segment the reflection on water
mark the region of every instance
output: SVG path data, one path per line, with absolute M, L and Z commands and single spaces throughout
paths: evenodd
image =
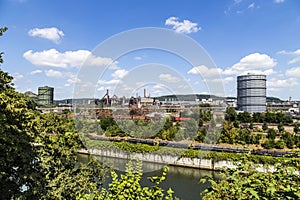
M 165 191 L 169 188 L 172 188 L 175 193 L 175 196 L 179 197 L 180 199 L 189 200 L 201 199 L 200 194 L 202 191 L 208 187 L 208 184 L 203 184 L 198 181 L 203 177 L 208 176 L 212 177 L 215 179 L 220 179 L 220 175 L 216 171 L 197 169 L 187 167 L 169 166 L 169 171 L 168 171 L 166 180 L 160 185 Z M 153 176 L 160 176 L 162 173 L 162 169 L 164 165 L 160 164 L 153 163 L 147 162 L 143 162 L 143 177 L 141 181 L 141 186 L 149 186 L 154 185 L 146 178 Z M 95 156 L 99 161 L 110 167 L 117 168 L 117 173 L 119 174 L 124 173 L 125 167 L 128 160 L 124 159 L 114 158 L 99 156 Z M 81 153 L 78 157 L 81 162 L 87 162 L 88 158 L 88 155 L 83 155 Z M 110 182 L 109 178 L 106 182 Z

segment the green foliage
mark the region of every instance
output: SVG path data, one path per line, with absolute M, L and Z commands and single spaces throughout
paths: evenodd
M 295 123 L 294 126 L 293 130 L 296 135 L 300 130 L 299 123 Z
M 106 129 L 105 134 L 107 136 L 116 137 L 114 136 L 119 136 L 123 137 L 127 135 L 126 134 L 123 130 L 120 129 L 118 125 L 114 125 L 110 126 Z
M 254 125 L 252 121 L 251 121 L 249 125 L 249 128 L 252 130 L 254 127 Z
M 194 139 L 194 138 L 196 135 L 198 128 L 198 124 L 195 119 L 190 119 L 186 121 L 185 121 L 183 126 L 184 132 L 184 138 L 187 139 Z
M 267 138 L 270 139 L 274 140 L 275 139 L 277 134 L 275 130 L 272 128 L 270 129 L 269 129 L 267 134 Z
M 205 127 L 204 126 L 201 130 L 197 131 L 197 134 L 195 138 L 195 141 L 202 142 L 204 142 L 206 136 L 208 132 L 207 128 Z
M 0 157 L 0 179 L 1 183 L 0 194 L 1 199 L 19 198 L 21 196 L 28 197 L 33 195 L 38 184 L 35 180 L 40 177 L 37 155 L 32 145 L 34 134 L 29 126 L 28 126 L 34 118 L 35 112 L 29 108 L 32 104 L 29 99 L 15 91 L 11 85 L 12 77 L 0 69 L 0 100 Z M 21 188 L 26 187 L 26 192 Z
M 265 132 L 268 128 L 268 126 L 267 122 L 264 122 L 262 126 L 262 128 Z
M 262 147 L 266 148 L 267 149 L 271 149 L 275 147 L 275 140 L 273 139 L 267 139 L 263 144 L 262 142 Z
M 236 120 L 234 122 L 233 120 L 233 125 L 235 128 L 239 128 L 240 126 L 240 121 Z
M 100 119 L 100 124 L 102 129 L 105 131 L 111 126 L 117 125 L 115 121 L 112 117 L 106 117 L 108 118 L 104 118 Z
M 235 169 L 227 169 L 223 171 L 223 175 L 224 179 L 216 180 L 216 181 L 209 177 L 201 180 L 201 182 L 209 181 L 211 187 L 203 192 L 202 195 L 204 200 L 217 199 L 264 199 L 268 200 L 291 199 L 300 199 L 300 184 L 299 186 L 300 176 L 294 172 L 299 171 L 300 167 L 299 159 L 297 162 L 289 162 L 277 163 L 274 165 L 275 171 L 271 171 L 267 164 L 263 167 L 268 170 L 265 172 L 259 172 L 255 169 L 260 167 L 253 162 L 249 162 L 247 157 L 244 157 L 242 162 L 236 162 L 235 165 L 239 166 Z
M 178 131 L 178 129 L 174 126 L 170 127 L 169 129 L 165 130 L 163 130 L 161 135 L 161 139 L 165 140 L 169 140 L 169 141 L 174 139 Z
M 286 132 L 282 134 L 282 139 L 285 143 L 287 147 L 291 149 L 294 148 L 295 143 L 296 139 L 295 141 L 295 136 L 294 136 L 288 132 Z
M 199 120 L 200 119 L 201 119 L 205 122 L 209 122 L 212 118 L 212 114 L 210 110 L 206 111 L 200 110 Z
M 218 142 L 220 143 L 224 143 L 233 144 L 235 142 L 236 134 L 236 130 L 233 126 L 232 123 L 228 122 L 225 122 L 223 126 L 222 131 L 219 138 Z
M 0 182 L 1 180 L 0 195 L 0 199 L 72 199 L 86 193 L 92 193 L 101 187 L 105 169 L 95 161 L 88 164 L 81 164 L 76 158 L 77 148 L 82 145 L 76 132 L 73 121 L 64 117 L 60 117 L 52 113 L 46 114 L 42 114 L 34 110 L 34 103 L 26 96 L 15 91 L 11 82 L 13 78 L 6 73 L 0 70 L 0 151 Z M 0 36 L 4 30 L 1 28 Z
M 275 148 L 278 149 L 284 149 L 286 144 L 285 143 L 283 140 L 280 140 L 275 143 Z
M 64 117 L 60 117 L 53 113 L 45 114 L 41 114 L 31 108 L 32 104 L 28 98 L 14 90 L 9 84 L 10 77 L 5 77 L 2 82 L 6 82 L 1 91 L 0 111 L 1 124 L 0 128 L 1 142 L 0 151 L 1 157 L 0 161 L 1 195 L 1 199 L 15 199 L 19 198 L 28 199 L 67 199 L 74 198 L 81 193 L 84 193 L 100 187 L 104 174 L 104 169 L 98 164 L 94 162 L 87 165 L 79 163 L 76 156 L 77 148 L 82 145 L 76 132 L 74 124 L 72 120 Z M 97 177 L 97 182 L 93 181 Z
M 240 122 L 245 123 L 250 123 L 252 120 L 251 114 L 248 112 L 242 112 L 238 114 L 237 118 Z
M 277 127 L 279 132 L 283 132 L 284 130 L 284 126 L 282 122 L 280 122 Z
M 264 120 L 264 115 L 263 117 L 262 113 L 260 113 L 256 112 L 255 114 L 254 112 L 252 116 L 253 120 L 252 119 L 253 122 L 262 123 Z
M 164 190 L 158 186 L 165 180 L 167 173 L 168 169 L 166 166 L 164 169 L 161 177 L 156 176 L 148 178 L 154 186 L 148 187 L 141 187 L 140 183 L 142 175 L 142 167 L 141 162 L 137 162 L 135 166 L 132 161 L 129 161 L 126 166 L 125 174 L 121 174 L 120 177 L 113 171 L 111 173 L 112 178 L 112 182 L 109 184 L 109 188 L 107 189 L 102 188 L 100 199 L 114 200 L 118 199 L 131 200 L 156 200 L 163 199 L 170 200 L 174 199 L 173 192 L 170 188 L 167 192 L 167 194 L 164 194 Z
M 8 30 L 8 28 L 7 27 L 4 27 L 0 28 L 0 36 L 2 36 L 4 32 Z M 3 59 L 2 58 L 3 52 L 0 52 L 0 63 L 3 63 Z M 0 76 L 1 81 L 2 80 L 2 76 Z
M 225 120 L 232 122 L 236 121 L 237 119 L 237 115 L 236 111 L 234 107 L 228 107 L 226 110 Z

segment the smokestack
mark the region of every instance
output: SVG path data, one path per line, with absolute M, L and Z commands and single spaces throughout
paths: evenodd
M 146 88 L 144 88 L 144 98 L 146 98 Z

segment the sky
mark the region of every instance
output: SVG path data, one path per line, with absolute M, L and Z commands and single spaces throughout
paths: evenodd
M 300 0 L 192 0 L 182 1 L 158 0 L 144 1 L 130 0 L 126 1 L 116 0 L 80 0 L 76 1 L 70 0 L 0 0 L 0 27 L 8 27 L 8 31 L 0 38 L 0 51 L 4 53 L 1 69 L 13 75 L 16 89 L 21 92 L 31 91 L 37 93 L 38 86 L 53 86 L 56 100 L 74 97 L 76 92 L 81 94 L 81 97 L 102 97 L 108 88 L 111 95 L 123 96 L 143 95 L 143 89 L 147 88 L 147 96 L 181 93 L 213 93 L 217 95 L 236 96 L 236 76 L 250 73 L 267 75 L 267 95 L 287 100 L 291 97 L 295 100 L 300 100 Z M 214 90 L 218 87 L 223 87 L 223 93 Z M 193 49 L 193 43 L 198 44 L 199 49 Z M 134 44 L 143 46 L 136 48 Z M 152 43 L 154 48 L 148 48 Z

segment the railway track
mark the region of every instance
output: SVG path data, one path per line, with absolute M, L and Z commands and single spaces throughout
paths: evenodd
M 94 140 L 110 141 L 115 142 L 121 142 L 123 141 L 132 143 L 136 144 L 137 143 L 145 144 L 154 146 L 155 145 L 162 146 L 166 146 L 176 148 L 192 149 L 197 150 L 212 151 L 221 152 L 242 153 L 250 153 L 256 155 L 277 156 L 283 156 L 290 155 L 296 157 L 298 156 L 295 153 L 287 151 L 270 150 L 266 149 L 260 149 L 256 150 L 252 149 L 233 147 L 227 147 L 215 145 L 199 143 L 190 143 L 177 142 L 169 141 L 154 139 L 143 139 L 139 138 L 123 137 L 109 137 L 94 135 L 87 135 L 88 138 Z

